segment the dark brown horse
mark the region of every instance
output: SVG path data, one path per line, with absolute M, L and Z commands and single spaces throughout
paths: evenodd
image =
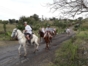
M 44 33 L 40 30 L 39 29 L 39 33 L 40 41 L 42 41 L 40 40 L 44 37 Z
M 49 32 L 51 31 L 46 31 L 44 35 L 44 40 L 46 44 L 46 49 L 49 49 L 49 45 L 51 41 L 52 37 L 51 33 Z

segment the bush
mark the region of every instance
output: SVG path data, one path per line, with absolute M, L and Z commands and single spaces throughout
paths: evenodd
M 67 41 L 61 46 L 59 50 L 56 51 L 56 58 L 55 58 L 53 66 L 78 66 L 78 63 L 77 56 L 78 58 L 77 53 L 78 45 L 73 43 L 72 41 L 74 41 L 73 37 L 72 39 Z
M 24 26 L 20 25 L 18 25 L 15 27 L 21 30 L 24 30 Z
M 52 66 L 88 66 L 87 62 L 88 64 L 88 57 L 87 59 L 88 55 L 88 52 L 87 54 L 88 48 L 88 31 L 81 31 L 81 32 L 76 34 L 76 35 L 72 37 L 73 38 L 63 43 L 59 49 L 59 50 L 56 51 L 56 57 L 54 61 Z

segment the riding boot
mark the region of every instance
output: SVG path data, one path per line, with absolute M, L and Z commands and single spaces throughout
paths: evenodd
M 30 40 L 28 40 L 29 44 L 31 43 Z

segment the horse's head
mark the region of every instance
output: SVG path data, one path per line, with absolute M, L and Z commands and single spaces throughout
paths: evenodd
M 13 36 L 13 38 L 17 36 L 17 28 L 13 29 L 11 36 L 12 38 Z

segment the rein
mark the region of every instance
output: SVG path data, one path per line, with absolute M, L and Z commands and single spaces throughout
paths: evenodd
M 16 29 L 17 34 L 16 36 L 18 39 L 17 35 L 18 37 L 18 33 Z M 19 37 L 19 40 L 23 38 L 23 35 L 20 39 Z
M 50 33 L 47 31 L 44 35 L 45 38 L 47 36 L 52 37 Z
M 16 29 L 13 36 L 13 37 L 17 38 L 17 36 L 15 36 L 15 34 L 17 31 Z M 17 35 L 18 35 L 18 34 L 17 33 Z

